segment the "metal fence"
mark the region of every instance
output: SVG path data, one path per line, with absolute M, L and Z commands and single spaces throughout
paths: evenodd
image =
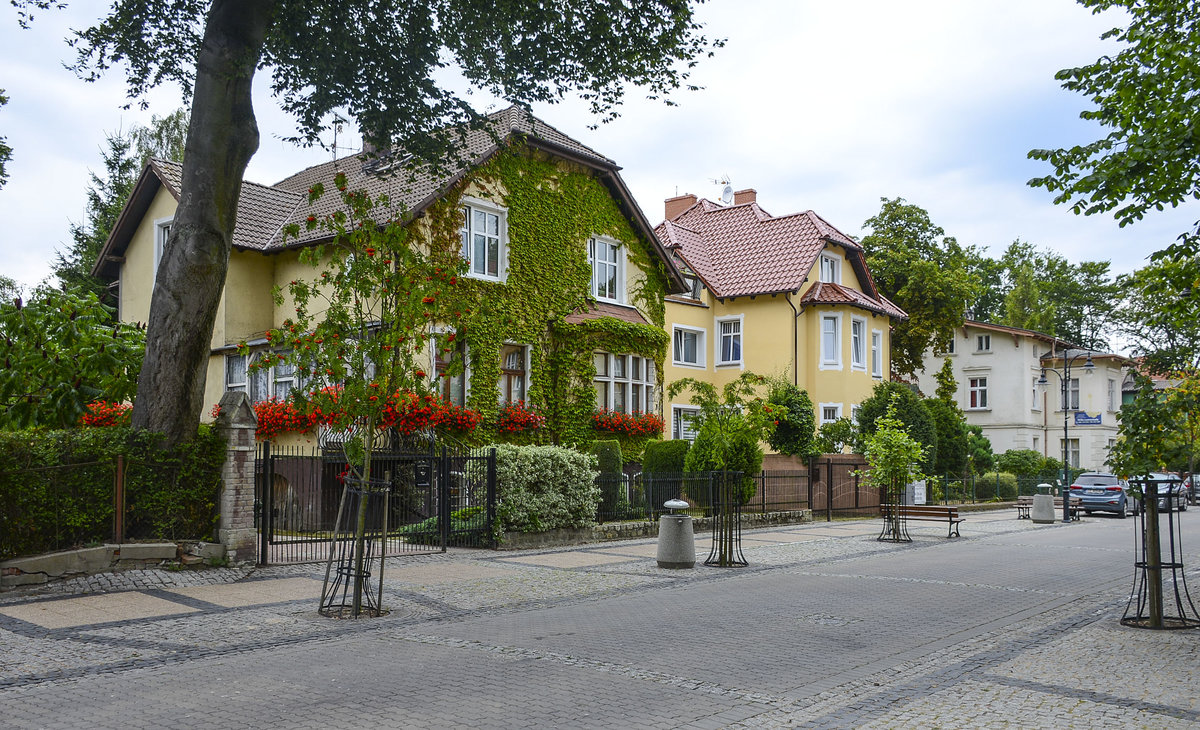
M 821 459 L 812 461 L 808 470 L 772 470 L 744 476 L 742 513 L 755 514 L 786 511 L 813 510 L 814 518 L 830 520 L 837 516 L 870 515 L 878 513 L 879 491 L 863 485 L 857 473 L 866 465 L 840 459 Z M 664 512 L 663 503 L 670 499 L 683 499 L 691 505 L 689 512 L 696 516 L 712 516 L 714 472 L 665 473 L 643 473 L 637 475 L 603 474 L 597 477 L 601 498 L 596 518 L 599 523 L 623 521 L 654 521 Z
M 374 452 L 370 478 L 390 483 L 387 520 L 389 534 L 383 548 L 387 555 L 443 551 L 449 546 L 487 547 L 494 544 L 492 530 L 496 510 L 495 453 L 492 449 L 455 449 L 431 444 L 421 450 L 402 449 Z M 264 441 L 257 454 L 255 520 L 259 535 L 259 564 L 315 562 L 327 559 L 335 537 L 336 521 L 348 467 L 340 451 L 274 447 Z

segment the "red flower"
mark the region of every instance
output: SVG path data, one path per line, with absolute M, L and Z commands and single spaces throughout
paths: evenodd
M 414 375 L 418 378 L 423 378 L 427 375 L 425 371 L 417 369 L 414 373 Z
M 435 298 L 431 296 L 427 296 L 422 299 L 423 304 L 431 304 L 436 302 Z

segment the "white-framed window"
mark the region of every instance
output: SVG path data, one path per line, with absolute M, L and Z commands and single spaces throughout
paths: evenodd
M 973 409 L 989 409 L 988 392 L 988 378 L 983 376 L 969 378 L 968 397 L 968 408 Z
M 431 376 L 434 381 L 435 391 L 443 401 L 458 406 L 465 406 L 470 390 L 470 374 L 469 353 L 465 343 L 459 342 L 451 352 L 445 352 L 443 348 L 438 346 L 437 339 L 430 337 L 431 361 Z M 449 371 L 455 355 L 459 355 L 462 363 L 461 372 L 451 375 Z
M 629 354 L 614 354 L 598 351 L 593 354 L 596 373 L 594 380 L 597 407 L 625 413 L 657 412 L 657 402 L 655 390 L 656 380 L 656 363 L 651 359 Z
M 1032 440 L 1033 445 L 1032 447 L 1034 451 L 1040 452 L 1040 437 L 1034 436 Z
M 299 387 L 300 383 L 293 364 L 278 362 L 265 367 L 250 367 L 254 362 L 266 352 L 262 351 L 245 355 L 234 353 L 225 355 L 225 390 L 246 393 L 252 404 L 272 398 L 284 401 L 293 389 Z
M 675 365 L 691 367 L 705 367 L 705 330 L 681 325 L 673 325 L 672 350 L 672 363 Z
M 990 334 L 979 334 L 976 339 L 977 347 L 977 352 L 991 352 L 991 338 Z
M 742 333 L 743 319 L 742 315 L 729 318 L 721 318 L 716 320 L 718 339 L 716 346 L 716 365 L 737 365 L 742 363 Z
M 1079 468 L 1080 464 L 1080 440 L 1075 438 L 1065 440 L 1066 452 L 1066 457 L 1069 465 L 1073 468 Z M 1064 439 L 1060 439 L 1060 446 L 1064 444 Z
M 623 253 L 619 242 L 602 237 L 593 237 L 588 240 L 588 258 L 592 273 L 591 282 L 591 294 L 598 299 L 616 302 L 624 302 Z
M 500 404 L 525 402 L 527 397 L 529 362 L 529 346 L 520 344 L 504 344 L 500 350 L 500 361 L 499 400 Z
M 882 330 L 871 330 L 871 373 L 874 378 L 882 378 Z
M 841 350 L 841 314 L 828 314 L 822 316 L 820 322 L 821 329 L 820 334 L 820 369 L 842 369 Z
M 861 404 L 853 404 L 851 407 L 851 413 L 850 417 L 853 423 L 857 426 L 859 418 L 859 413 L 861 409 Z
M 1033 398 L 1032 403 L 1032 411 L 1042 411 L 1042 406 L 1041 395 L 1038 384 L 1040 378 L 1035 375 L 1032 379 L 1032 394 Z
M 1072 378 L 1067 381 L 1066 389 L 1062 394 L 1064 399 L 1060 404 L 1064 410 L 1079 410 L 1080 404 L 1080 383 L 1078 378 Z
M 834 422 L 841 418 L 843 405 L 842 403 L 820 403 L 819 407 L 820 419 L 820 425 Z
M 694 441 L 698 428 L 699 409 L 672 405 L 672 439 Z
M 821 253 L 819 264 L 819 281 L 826 283 L 830 283 L 841 284 L 841 258 L 835 254 L 827 253 Z
M 1117 410 L 1116 403 L 1116 381 L 1113 379 L 1107 379 L 1107 410 L 1111 412 Z
M 499 281 L 504 279 L 507 250 L 507 231 L 506 210 L 492 203 L 474 198 L 463 197 L 462 220 L 460 231 L 462 255 L 468 262 L 467 276 Z
M 865 371 L 867 366 L 866 357 L 866 322 L 863 318 L 851 317 L 851 363 L 852 369 Z
M 153 262 L 152 281 L 156 280 L 157 273 L 173 223 L 173 217 L 168 217 L 154 220 L 154 253 Z
M 948 343 L 947 349 L 945 355 L 956 355 L 956 337 L 952 335 Z

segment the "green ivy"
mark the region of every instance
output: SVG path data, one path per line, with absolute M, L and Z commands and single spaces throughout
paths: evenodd
M 478 442 L 507 440 L 493 425 L 498 414 L 499 350 L 507 342 L 531 345 L 527 401 L 548 419 L 534 440 L 544 443 L 582 445 L 596 438 L 591 419 L 595 409 L 593 350 L 648 356 L 658 363 L 657 382 L 662 383 L 662 365 L 669 339 L 664 331 L 667 272 L 651 250 L 651 243 L 636 233 L 609 190 L 593 171 L 518 143 L 497 154 L 432 206 L 423 217 L 434 248 L 458 249 L 462 195 L 473 182 L 472 196 L 491 200 L 507 209 L 508 275 L 504 284 L 465 277 L 456 289 L 464 314 L 459 327 L 470 349 L 471 392 L 467 405 L 483 414 L 483 424 L 473 437 Z M 591 274 L 586 255 L 587 238 L 597 235 L 608 236 L 623 245 L 629 272 L 639 268 L 646 276 L 629 290 L 631 300 L 651 321 L 647 326 L 605 317 L 570 325 L 564 318 L 587 305 Z M 621 440 L 625 460 L 637 460 L 647 439 Z

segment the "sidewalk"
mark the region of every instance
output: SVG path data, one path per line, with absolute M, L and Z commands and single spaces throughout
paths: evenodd
M 1119 622 L 1132 580 L 1132 520 L 1093 518 L 1074 525 L 1035 526 L 1005 510 L 968 513 L 961 539 L 946 540 L 944 525 L 914 523 L 912 545 L 877 543 L 879 520 L 809 524 L 745 532 L 743 542 L 748 568 L 657 569 L 653 539 L 508 553 L 466 550 L 389 559 L 384 573 L 386 618 L 340 622 L 315 615 L 324 565 L 177 573 L 146 571 L 106 577 L 105 593 L 71 594 L 88 588 L 84 582 L 22 595 L 0 594 L 0 692 L 13 727 L 126 727 L 133 717 L 149 727 L 213 727 L 224 717 L 233 726 L 339 727 L 382 726 L 728 727 L 1102 726 L 1188 727 L 1200 721 L 1195 689 L 1200 681 L 1200 631 L 1154 632 L 1123 628 Z M 1200 552 L 1185 555 L 1191 582 L 1200 590 Z M 708 553 L 708 535 L 696 537 L 699 561 Z M 1185 531 L 1200 524 L 1191 512 L 1182 515 Z

